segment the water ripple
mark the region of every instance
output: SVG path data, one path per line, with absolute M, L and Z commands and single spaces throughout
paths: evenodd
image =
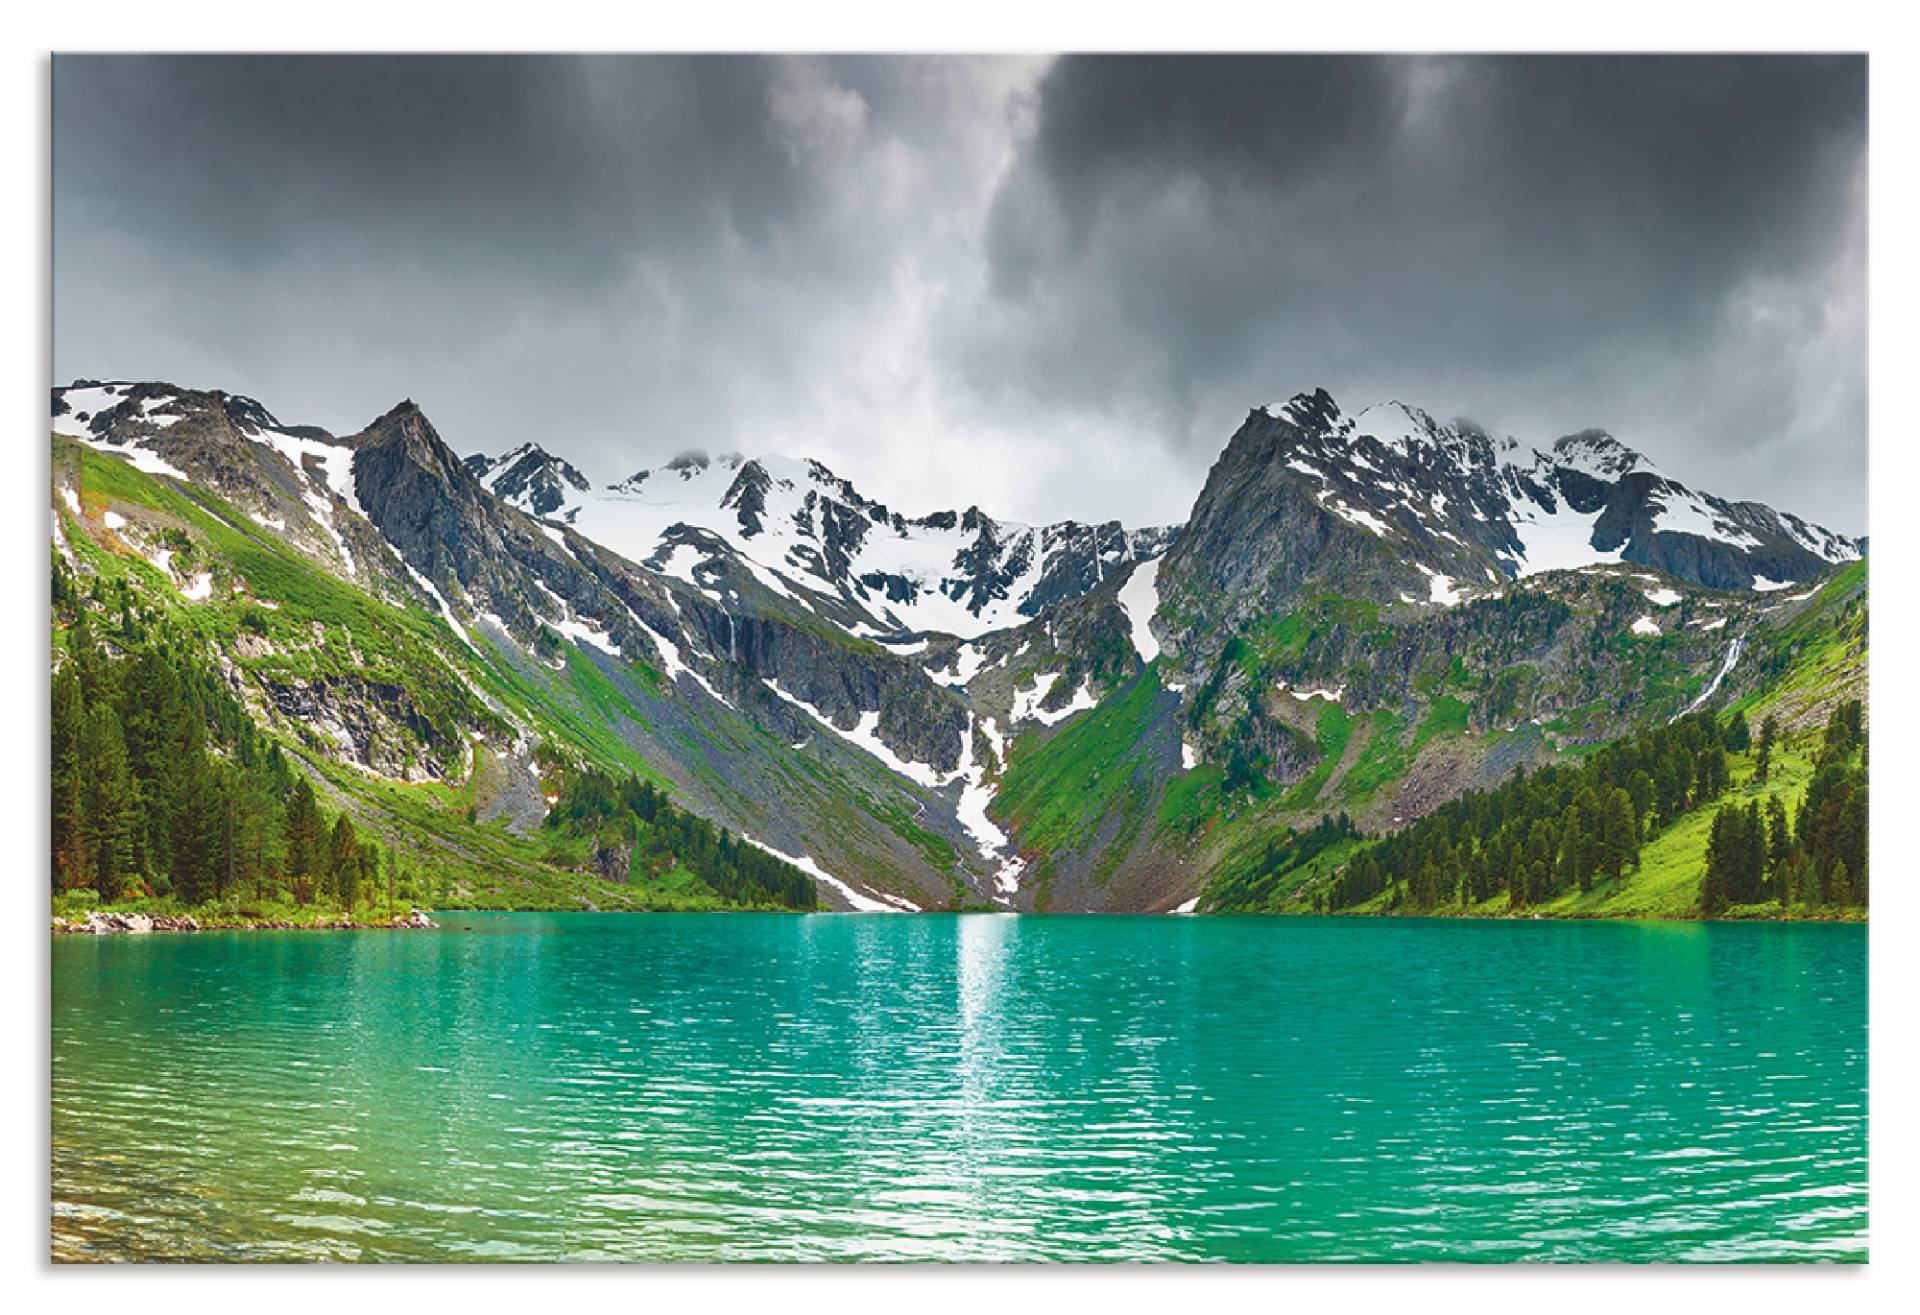
M 1468 1261 L 1862 1259 L 1867 1231 L 1863 928 L 997 917 L 472 915 L 425 936 L 232 934 L 62 939 L 54 948 L 53 1233 L 57 1259 L 392 1260 L 1003 1260 Z

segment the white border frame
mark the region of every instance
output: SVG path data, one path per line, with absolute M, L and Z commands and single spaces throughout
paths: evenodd
M 1904 678 L 1914 657 L 1916 554 L 1905 502 L 1920 495 L 1920 435 L 1895 427 L 1912 424 L 1920 205 L 1916 206 L 1918 57 L 1895 7 L 1842 0 L 1810 5 L 1614 1 L 1597 14 L 1515 2 L 1345 4 L 1296 10 L 1191 0 L 1156 7 L 979 0 L 936 10 L 870 2 L 712 3 L 672 10 L 555 0 L 531 8 L 338 0 L 320 10 L 244 3 L 160 4 L 98 0 L 12 16 L 5 41 L 7 348 L 25 474 L 11 481 L 4 541 L 14 587 L 4 659 L 22 744 L 2 765 L 8 835 L 23 842 L 0 927 L 9 938 L 8 1109 L 0 1257 L 27 1306 L 144 1315 L 273 1307 L 277 1315 L 426 1300 L 468 1312 L 519 1311 L 549 1282 L 571 1303 L 693 1302 L 794 1315 L 913 1305 L 915 1315 L 1076 1300 L 1118 1312 L 1196 1300 L 1218 1309 L 1420 1306 L 1421 1315 L 1554 1308 L 1554 1315 L 1640 1306 L 1738 1305 L 1742 1314 L 1835 1305 L 1872 1310 L 1911 1299 L 1919 1225 L 1914 1123 L 1920 1112 L 1909 1006 L 1915 1001 L 1915 884 L 1902 870 L 1912 769 L 1899 750 L 1915 740 L 1917 691 Z M 1372 50 L 1867 50 L 1870 55 L 1870 527 L 1875 564 L 1874 671 L 1895 673 L 1872 689 L 1876 789 L 1871 1082 L 1872 1264 L 1863 1268 L 1624 1268 L 1187 1269 L 1182 1267 L 861 1269 L 620 1267 L 101 1271 L 47 1266 L 47 934 L 33 848 L 45 824 L 47 529 L 45 410 L 50 375 L 49 50 L 1291 49 Z

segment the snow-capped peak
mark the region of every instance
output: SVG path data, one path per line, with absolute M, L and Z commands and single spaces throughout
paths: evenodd
M 1860 556 L 1865 544 L 1753 503 L 1738 503 L 1696 492 L 1659 473 L 1652 461 L 1604 431 L 1592 428 L 1559 438 L 1543 451 L 1464 419 L 1440 422 L 1422 408 L 1394 399 L 1346 415 L 1323 389 L 1253 413 L 1241 451 L 1286 473 L 1326 513 L 1388 544 L 1408 561 L 1446 559 L 1449 578 L 1483 582 L 1605 562 L 1634 561 L 1716 588 L 1744 588 L 1758 574 L 1809 579 L 1831 563 Z
M 1341 418 L 1339 407 L 1325 389 L 1316 389 L 1311 392 L 1299 392 L 1284 403 L 1270 403 L 1258 409 L 1271 418 L 1304 427 L 1320 427 L 1332 429 L 1338 426 Z
M 570 464 L 532 442 L 524 442 L 496 459 L 477 454 L 465 458 L 465 466 L 499 498 L 532 514 L 566 520 L 578 495 L 591 490 L 591 483 Z
M 1603 430 L 1591 429 L 1557 439 L 1552 446 L 1551 453 L 1554 464 L 1562 468 L 1576 470 L 1604 480 L 1615 480 L 1636 470 L 1652 472 L 1655 468 L 1642 454 L 1628 447 Z
M 862 495 L 853 485 L 816 460 L 779 454 L 757 456 L 691 450 L 604 488 L 554 485 L 557 495 L 548 506 L 530 502 L 515 473 L 527 469 L 539 449 L 525 445 L 494 462 L 470 459 L 470 466 L 495 493 L 549 519 L 562 520 L 586 537 L 701 588 L 710 580 L 687 556 L 711 557 L 723 542 L 762 586 L 804 608 L 852 612 L 855 632 L 869 637 L 925 631 L 969 637 L 1026 620 L 1049 603 L 1081 594 L 1130 561 L 1165 550 L 1171 530 L 1126 531 L 1116 523 L 1088 527 L 1069 522 L 1039 528 L 995 520 L 974 508 L 908 517 Z
M 1363 408 L 1354 418 L 1355 430 L 1375 439 L 1395 451 L 1404 454 L 1412 447 L 1434 443 L 1440 428 L 1429 413 L 1418 407 L 1395 400 Z

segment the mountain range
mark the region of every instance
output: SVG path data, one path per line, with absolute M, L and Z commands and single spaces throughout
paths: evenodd
M 1191 909 L 1210 881 L 1251 861 L 1274 836 L 1338 810 L 1373 831 L 1392 830 L 1456 797 L 1681 715 L 1784 688 L 1788 718 L 1810 722 L 1864 682 L 1864 646 L 1823 682 L 1802 682 L 1810 629 L 1863 594 L 1866 543 L 1771 508 L 1690 489 L 1600 429 L 1533 446 L 1396 402 L 1346 412 L 1323 390 L 1254 409 L 1223 447 L 1182 526 L 1013 524 L 974 507 L 911 514 L 885 506 L 815 460 L 691 452 L 602 488 L 532 440 L 500 455 L 460 455 L 409 400 L 349 436 L 282 421 L 252 398 L 155 382 L 81 380 L 53 391 L 55 549 L 82 573 L 116 572 L 181 618 L 263 730 L 282 738 L 345 808 L 422 846 L 466 843 L 420 810 L 436 789 L 505 837 L 530 837 L 551 804 L 553 773 L 569 763 L 643 776 L 697 813 L 804 868 L 836 908 Z

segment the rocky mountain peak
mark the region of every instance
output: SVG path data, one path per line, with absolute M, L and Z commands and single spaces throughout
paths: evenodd
M 1683 581 L 1719 589 L 1764 589 L 1815 578 L 1835 563 L 1859 556 L 1865 545 L 1762 506 L 1699 493 L 1659 474 L 1648 458 L 1600 429 L 1563 436 L 1542 452 L 1468 421 L 1439 422 L 1418 406 L 1394 400 L 1346 416 L 1323 388 L 1250 413 L 1210 474 L 1166 577 L 1176 588 L 1256 594 L 1265 607 L 1283 607 L 1299 589 L 1322 587 L 1391 604 L 1449 607 L 1518 577 L 1623 562 L 1658 568 Z
M 1285 403 L 1271 403 L 1261 408 L 1255 408 L 1255 413 L 1263 413 L 1271 418 L 1285 421 L 1301 429 L 1326 431 L 1336 428 L 1340 419 L 1340 409 L 1325 388 L 1316 388 L 1310 392 L 1297 393 Z
M 357 434 L 344 440 L 363 456 L 372 448 L 399 455 L 447 479 L 457 486 L 477 483 L 468 469 L 445 443 L 420 407 L 408 398 L 390 409 Z
M 536 443 L 525 442 L 496 459 L 478 453 L 465 458 L 465 466 L 499 498 L 534 515 L 547 516 L 562 512 L 569 502 L 568 489 L 584 493 L 593 486 L 572 464 L 546 451 Z
M 1637 470 L 1651 472 L 1655 468 L 1642 454 L 1622 443 L 1604 430 L 1595 428 L 1560 437 L 1552 445 L 1551 452 L 1555 465 L 1580 471 L 1598 478 L 1612 480 Z

